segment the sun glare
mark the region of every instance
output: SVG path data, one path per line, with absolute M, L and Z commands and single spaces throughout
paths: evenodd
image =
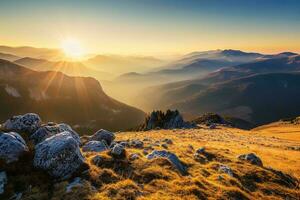
M 66 57 L 74 59 L 79 59 L 83 57 L 84 56 L 84 52 L 81 45 L 79 41 L 74 39 L 67 39 L 63 41 L 62 42 L 61 47 L 64 52 L 66 56 Z

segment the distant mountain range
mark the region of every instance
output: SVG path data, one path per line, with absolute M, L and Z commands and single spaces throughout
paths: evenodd
M 82 75 L 91 74 L 99 80 L 100 79 L 104 79 L 107 80 L 112 79 L 121 74 L 126 73 L 132 71 L 146 72 L 150 71 L 154 68 L 163 65 L 164 62 L 161 60 L 153 57 L 139 56 L 131 56 L 109 55 L 88 55 L 83 59 L 79 62 L 70 61 L 70 59 L 67 59 L 63 51 L 59 49 L 38 48 L 25 46 L 24 47 L 20 47 L 0 46 L 0 59 L 3 59 L 11 61 L 17 61 L 18 59 L 22 59 L 17 62 L 18 64 L 29 65 L 26 67 L 34 67 L 35 70 L 53 70 L 53 66 L 55 67 L 63 65 L 71 66 L 71 68 L 74 68 L 74 64 L 76 63 L 78 69 L 78 62 L 82 66 L 86 66 L 81 71 L 86 73 Z M 86 71 L 87 68 L 94 71 L 91 73 Z M 73 75 L 74 73 L 71 74 L 67 72 L 67 74 Z M 61 71 L 65 73 L 67 71 Z M 98 74 L 101 72 L 103 74 Z M 94 72 L 96 75 L 94 76 Z
M 119 102 L 106 95 L 98 81 L 93 78 L 86 77 L 73 77 L 65 75 L 60 72 L 49 71 L 45 72 L 37 72 L 5 60 L 0 60 L 0 103 L 1 107 L 0 118 L 0 122 L 14 115 L 30 112 L 34 112 L 39 113 L 43 120 L 48 121 L 55 121 L 59 122 L 63 121 L 71 124 L 75 127 L 83 130 L 86 128 L 91 129 L 100 127 L 112 130 L 122 130 L 134 127 L 140 124 L 144 119 L 145 115 L 142 111 Z
M 34 102 L 37 112 L 41 112 L 48 120 L 55 119 L 64 119 L 70 123 L 82 126 L 91 126 L 95 123 L 99 123 L 112 129 L 127 128 L 141 121 L 145 113 L 141 111 L 118 102 L 109 96 L 148 111 L 155 109 L 177 109 L 190 118 L 208 112 L 213 112 L 239 120 L 245 120 L 255 125 L 272 122 L 282 118 L 292 117 L 300 115 L 300 110 L 296 107 L 299 101 L 300 81 L 300 55 L 292 52 L 284 52 L 279 54 L 267 55 L 230 49 L 226 50 L 217 50 L 201 52 L 193 52 L 165 65 L 161 60 L 151 57 L 120 56 L 114 55 L 97 55 L 81 62 L 65 61 L 52 59 L 55 54 L 57 59 L 62 52 L 52 49 L 41 49 L 30 47 L 10 47 L 0 46 L 0 56 L 1 62 L 0 79 L 3 92 L 2 101 L 9 105 L 10 103 L 19 104 L 25 106 L 13 106 L 12 112 L 16 113 L 25 112 L 22 107 L 28 108 Z M 53 117 L 50 113 L 43 113 L 47 103 L 53 109 L 63 110 L 61 117 L 57 116 Z M 76 121 L 77 117 L 70 117 L 70 112 L 75 116 L 87 113 L 82 122 Z M 11 110 L 7 109 L 3 115 L 3 119 L 7 117 Z M 97 81 L 89 77 L 93 77 L 101 81 L 104 90 Z M 78 94 L 78 88 L 87 92 Z M 82 98 L 86 107 L 82 109 Z M 63 88 L 55 93 L 55 88 Z M 66 75 L 84 77 L 70 77 Z M 108 116 L 103 119 L 102 114 Z M 53 113 L 60 113 L 57 110 Z M 74 106 L 74 110 L 69 106 Z M 114 124 L 118 120 L 118 125 Z
M 297 107 L 297 102 L 300 102 L 300 55 L 292 53 L 283 53 L 276 55 L 258 58 L 252 62 L 223 68 L 209 74 L 202 78 L 182 81 L 146 88 L 139 93 L 135 99 L 139 100 L 139 106 L 148 110 L 174 108 L 179 109 L 180 111 L 195 115 L 199 115 L 208 112 L 215 112 L 244 119 L 256 124 L 263 124 L 283 118 L 299 115 L 300 111 Z

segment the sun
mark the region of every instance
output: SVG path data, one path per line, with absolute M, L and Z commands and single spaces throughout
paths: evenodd
M 66 56 L 67 57 L 73 59 L 79 59 L 83 57 L 84 56 L 84 52 L 82 46 L 81 46 L 79 41 L 75 39 L 67 39 L 63 41 L 62 40 L 61 47 L 63 51 Z

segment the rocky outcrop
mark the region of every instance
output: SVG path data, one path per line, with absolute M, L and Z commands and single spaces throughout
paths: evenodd
M 175 111 L 167 110 L 166 113 L 165 113 L 161 111 L 154 111 L 146 118 L 145 122 L 141 127 L 140 129 L 142 130 L 161 129 L 166 129 L 185 128 L 194 128 L 195 126 L 195 124 L 187 122 L 185 122 L 179 112 L 176 109 Z
M 80 143 L 80 138 L 78 134 L 68 125 L 63 123 L 57 124 L 50 123 L 42 126 L 30 136 L 30 139 L 34 141 L 35 144 L 37 144 L 45 140 L 45 139 L 62 132 L 67 131 L 71 134 L 78 143 L 79 145 Z
M 24 140 L 18 133 L 12 132 L 8 132 L 10 133 L 0 133 L 0 159 L 2 159 L 8 164 L 15 161 L 18 161 L 19 157 L 24 153 L 28 151 L 28 148 L 25 141 Z
M 107 145 L 104 142 L 100 141 L 89 141 L 89 142 L 85 144 L 82 148 L 82 151 L 87 152 L 100 152 L 105 151 L 109 149 Z
M 168 159 L 181 174 L 185 174 L 187 173 L 186 168 L 181 162 L 177 156 L 176 155 L 176 154 L 170 152 L 165 150 L 153 150 L 148 156 L 147 154 L 147 159 L 152 160 L 150 159 L 160 158 L 164 158 Z
M 243 154 L 239 156 L 238 155 L 238 159 L 247 161 L 248 162 L 254 165 L 263 166 L 262 160 L 255 154 L 254 153 L 251 153 L 247 154 Z
M 23 115 L 14 116 L 6 121 L 3 125 L 3 128 L 8 131 L 26 132 L 30 134 L 34 133 L 39 127 L 41 123 L 41 119 L 39 116 L 39 115 L 32 113 L 28 113 Z
M 59 133 L 51 137 L 36 145 L 35 150 L 35 154 L 33 163 L 36 168 L 42 169 L 46 171 L 53 177 L 62 180 L 70 177 L 84 162 L 84 158 L 81 153 L 78 143 L 70 132 L 66 131 L 65 132 Z
M 92 140 L 96 141 L 100 141 L 104 140 L 107 144 L 108 145 L 109 145 L 114 141 L 115 137 L 114 133 L 111 132 L 103 129 L 101 129 L 99 130 L 91 136 L 89 140 L 92 141 Z

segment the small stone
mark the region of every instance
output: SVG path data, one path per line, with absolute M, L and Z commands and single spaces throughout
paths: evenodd
M 133 140 L 131 141 L 130 141 L 129 145 L 130 147 L 139 148 L 143 148 L 144 144 L 142 141 L 138 140 Z
M 134 153 L 130 155 L 129 156 L 129 160 L 133 161 L 139 158 L 139 155 L 135 153 Z
M 162 141 L 168 144 L 173 144 L 173 141 L 170 139 L 165 139 Z
M 82 148 L 82 151 L 85 152 L 89 151 L 90 152 L 102 152 L 107 150 L 108 149 L 109 149 L 107 145 L 104 142 L 100 141 L 89 141 L 89 142 L 85 144 Z
M 116 144 L 111 150 L 110 152 L 113 157 L 118 158 L 124 158 L 125 156 L 125 149 L 122 145 L 118 144 Z
M 238 155 L 238 159 L 247 161 L 254 165 L 261 166 L 263 166 L 263 164 L 260 158 L 253 153 L 248 153 L 250 154 L 243 154 L 239 156 Z
M 232 177 L 233 177 L 233 173 L 230 167 L 229 167 L 225 165 L 221 165 L 220 167 L 219 165 L 219 172 L 225 173 Z
M 197 148 L 196 153 L 201 154 L 205 153 L 205 147 L 202 147 L 198 149 Z
M 97 155 L 92 158 L 92 163 L 98 166 L 100 166 L 103 161 L 103 158 L 101 156 Z
M 94 140 L 99 141 L 105 140 L 108 145 L 112 145 L 110 144 L 114 141 L 115 137 L 114 133 L 111 132 L 103 129 L 98 130 L 95 134 L 93 134 L 90 138 L 90 140 Z
M 168 145 L 166 144 L 162 144 L 161 146 L 166 149 L 168 149 Z

